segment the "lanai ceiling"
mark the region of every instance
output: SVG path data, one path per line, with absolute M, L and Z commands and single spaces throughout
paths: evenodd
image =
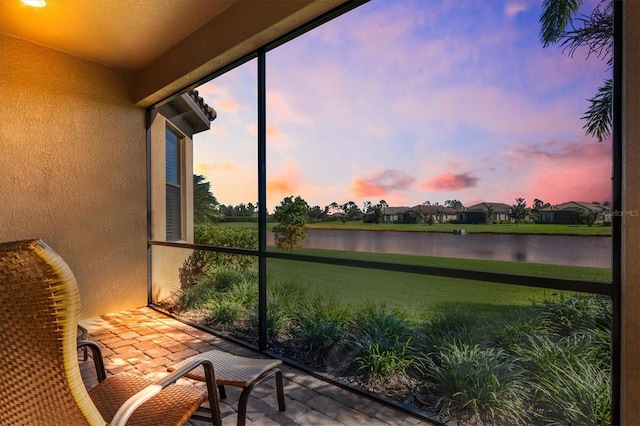
M 187 36 L 233 4 L 237 0 L 46 0 L 46 6 L 41 8 L 27 6 L 19 0 L 1 0 L 0 5 L 0 32 L 19 38 L 27 40 L 118 69 L 134 71 L 143 68 Z
M 46 0 L 46 6 L 41 8 L 27 6 L 20 0 L 0 0 L 0 32 L 12 37 L 28 41 L 125 72 L 130 72 L 133 78 L 132 99 L 137 105 L 146 107 L 186 88 L 220 68 L 253 52 L 257 49 L 342 4 L 348 0 Z M 3 54 L 0 42 L 0 61 Z

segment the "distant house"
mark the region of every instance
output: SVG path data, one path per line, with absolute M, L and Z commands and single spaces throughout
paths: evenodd
M 444 206 L 438 205 L 418 205 L 411 208 L 411 210 L 421 213 L 423 217 L 423 221 L 426 223 L 428 216 L 433 216 L 434 220 L 440 223 L 452 221 L 457 219 L 457 214 L 456 210 Z
M 382 207 L 382 222 L 387 223 L 399 222 L 400 223 L 404 222 L 404 218 L 405 212 L 410 208 L 406 207 Z
M 343 212 L 337 212 L 327 215 L 327 219 L 330 220 L 340 221 L 345 220 L 348 218 L 348 215 Z
M 607 208 L 600 205 L 588 202 L 577 202 L 572 201 L 539 209 L 539 219 L 541 223 L 575 224 L 579 222 L 579 214 L 580 210 L 585 210 L 597 213 L 606 214 Z M 600 218 L 599 223 L 604 219 Z
M 465 208 L 461 211 L 457 211 L 457 219 L 459 223 L 476 224 L 481 224 L 493 221 L 497 221 L 510 220 L 510 212 L 511 206 L 503 203 L 483 202 Z M 490 210 L 492 211 L 492 215 L 489 219 L 487 215 Z

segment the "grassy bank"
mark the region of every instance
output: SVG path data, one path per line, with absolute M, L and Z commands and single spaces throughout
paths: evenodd
M 390 223 L 372 224 L 353 221 L 355 222 L 329 222 L 310 224 L 306 225 L 310 229 L 364 230 L 371 231 L 395 231 L 418 232 L 431 232 L 452 233 L 454 229 L 463 229 L 467 233 L 523 234 L 556 235 L 597 236 L 611 236 L 611 226 L 596 225 L 592 226 L 582 225 L 543 224 L 533 223 L 511 224 L 467 224 L 437 223 L 432 225 L 424 224 L 398 224 Z
M 541 224 L 535 223 L 511 224 L 469 224 L 437 223 L 432 225 L 424 224 L 410 224 L 388 223 L 375 224 L 358 221 L 344 222 L 327 222 L 307 224 L 308 229 L 356 230 L 375 231 L 429 232 L 452 233 L 454 229 L 463 229 L 467 233 L 521 234 L 556 235 L 595 236 L 611 236 L 611 226 L 595 225 L 590 227 L 586 225 Z M 217 225 L 225 227 L 237 227 L 257 229 L 259 225 L 255 222 L 224 222 Z M 266 227 L 270 230 L 276 223 L 269 222 Z
M 443 307 L 456 307 L 477 317 L 489 320 L 514 316 L 522 309 L 535 302 L 558 297 L 560 292 L 546 289 L 483 282 L 479 281 L 381 271 L 312 263 L 269 259 L 268 264 L 270 282 L 290 281 L 305 286 L 320 294 L 334 294 L 345 304 L 361 304 L 370 300 L 381 301 L 405 311 L 415 319 L 428 317 L 435 311 Z M 610 281 L 610 273 L 608 269 L 502 261 L 445 258 L 375 253 L 360 253 L 313 249 L 296 249 L 295 253 L 343 258 L 354 258 L 364 260 L 500 272 L 513 274 L 584 280 Z

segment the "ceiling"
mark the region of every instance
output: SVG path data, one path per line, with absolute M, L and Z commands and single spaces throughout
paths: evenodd
M 46 0 L 47 5 L 41 9 L 25 5 L 19 0 L 0 0 L 0 32 L 36 43 L 121 70 L 135 71 L 146 67 L 172 47 L 233 4 L 235 0 Z

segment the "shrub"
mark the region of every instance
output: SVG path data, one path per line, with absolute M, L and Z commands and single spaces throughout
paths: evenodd
M 398 340 L 405 342 L 412 337 L 412 332 L 410 324 L 406 318 L 406 314 L 396 309 L 390 309 L 384 303 L 368 302 L 356 310 L 353 317 L 355 331 L 351 336 L 357 340 L 369 340 L 375 343 L 379 343 L 384 350 L 388 347 L 396 346 Z
M 227 298 L 222 298 L 222 299 L 213 304 L 206 321 L 210 321 L 222 324 L 230 324 L 239 320 L 244 316 L 246 311 L 244 306 L 237 301 Z
M 539 318 L 546 321 L 555 333 L 562 336 L 567 336 L 572 333 L 596 329 L 607 330 L 611 330 L 612 312 L 612 303 L 609 297 L 597 295 L 586 295 L 578 294 L 568 297 L 561 294 L 559 300 L 545 300 L 538 308 L 539 314 Z
M 566 299 L 563 303 L 546 303 L 540 315 L 549 326 L 547 333 L 530 334 L 518 349 L 518 355 L 529 372 L 537 408 L 536 409 L 545 425 L 582 424 L 586 425 L 599 425 L 610 424 L 611 418 L 610 394 L 611 384 L 611 334 L 609 328 L 610 320 L 608 303 L 599 296 L 579 296 Z
M 437 356 L 438 362 L 434 362 L 429 356 L 425 358 L 426 369 L 432 381 L 433 390 L 439 397 L 436 406 L 444 416 L 451 416 L 466 424 L 503 424 L 514 425 L 527 423 L 527 391 L 523 381 L 523 371 L 512 357 L 500 349 L 482 349 L 477 345 L 472 345 L 459 341 L 443 345 Z
M 397 339 L 394 345 L 387 345 L 384 347 L 378 343 L 368 339 L 357 340 L 353 343 L 360 355 L 356 359 L 359 369 L 367 371 L 374 379 L 385 379 L 396 375 L 405 376 L 407 375 L 409 368 L 417 365 L 417 357 L 414 350 L 410 345 L 410 337 L 404 344 Z
M 554 342 L 550 336 L 530 336 L 528 346 L 522 349 L 520 355 L 525 366 L 529 369 L 531 376 L 531 385 L 538 407 L 539 415 L 547 425 L 563 425 L 567 424 L 598 425 L 610 424 L 611 416 L 610 398 L 611 380 L 611 370 L 608 357 L 603 357 L 597 344 L 594 344 L 594 335 L 597 339 L 598 334 L 588 334 L 584 333 L 561 338 Z
M 299 331 L 297 335 L 302 349 L 315 360 L 323 360 L 329 350 L 337 345 L 341 340 L 345 332 L 345 328 L 348 318 L 347 310 L 341 306 L 340 302 L 334 295 L 324 296 L 316 295 L 302 304 L 299 314 Z
M 523 319 L 516 321 L 507 323 L 499 326 L 497 333 L 493 338 L 493 345 L 501 348 L 512 354 L 517 353 L 522 346 L 527 344 L 531 335 L 544 335 L 548 334 L 548 330 L 539 324 L 533 319 Z
M 437 312 L 429 319 L 425 322 L 422 330 L 423 348 L 425 352 L 432 352 L 441 346 L 453 343 L 455 341 L 463 341 L 469 343 L 473 343 L 476 338 L 474 331 L 476 322 L 476 318 L 471 314 L 455 308 L 446 308 Z
M 611 424 L 611 372 L 579 357 L 571 356 L 564 358 L 560 358 L 546 368 L 544 374 L 538 375 L 537 380 L 533 383 L 533 387 L 537 392 L 537 398 L 542 407 L 541 416 L 545 424 L 554 426 L 569 425 L 587 425 L 602 426 Z
M 387 378 L 395 374 L 404 375 L 409 367 L 415 364 L 415 350 L 410 344 L 412 337 L 412 330 L 405 314 L 398 310 L 387 308 L 384 303 L 368 302 L 357 310 L 354 315 L 354 332 L 349 335 L 349 343 L 357 352 L 357 360 L 359 368 L 366 371 L 375 378 Z
M 294 280 L 287 280 L 274 283 L 268 287 L 267 316 L 267 331 L 270 338 L 277 339 L 287 339 L 296 323 L 298 307 L 307 297 L 308 291 L 307 287 Z M 259 322 L 257 306 L 250 318 L 253 326 L 257 327 Z
M 292 323 L 292 317 L 287 310 L 282 307 L 277 301 L 269 301 L 267 308 L 267 333 L 270 338 L 277 339 L 283 339 L 289 336 Z M 253 326 L 258 328 L 259 322 L 258 308 L 256 308 L 250 318 Z
M 178 309 L 181 311 L 192 309 L 197 309 L 208 305 L 218 296 L 218 292 L 214 283 L 210 280 L 203 280 L 199 283 L 197 283 L 189 287 L 182 287 L 173 294 L 178 302 Z
M 258 286 L 257 277 L 253 276 L 250 274 L 244 276 L 243 280 L 235 283 L 233 285 L 228 292 L 228 297 L 244 306 L 252 309 L 256 306 L 258 299 Z
M 226 291 L 230 290 L 233 286 L 238 284 L 242 282 L 244 278 L 243 274 L 227 266 L 223 266 L 215 270 L 215 272 L 207 274 L 207 278 L 211 277 L 213 284 L 217 290 L 222 291 Z
M 181 287 L 189 287 L 198 282 L 200 278 L 211 270 L 223 266 L 228 266 L 240 272 L 245 272 L 255 267 L 256 260 L 254 256 L 244 256 L 218 252 L 199 250 L 195 250 L 185 261 L 179 271 Z M 194 240 L 196 244 L 226 247 L 235 247 L 256 249 L 258 245 L 258 236 L 255 230 L 248 228 L 222 227 L 211 224 L 199 225 L 194 227 Z

